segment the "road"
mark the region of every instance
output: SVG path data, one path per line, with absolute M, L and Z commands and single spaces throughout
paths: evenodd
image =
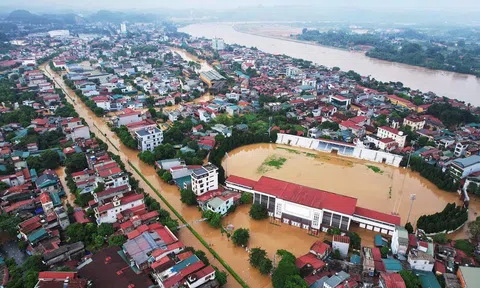
M 67 101 L 73 105 L 76 111 L 86 122 L 92 131 L 108 145 L 108 150 L 113 153 L 120 156 L 121 160 L 124 161 L 126 170 L 134 175 L 138 173 L 127 164 L 129 160 L 134 162 L 138 160 L 135 154 L 128 155 L 128 149 L 123 147 L 119 140 L 102 119 L 96 116 L 75 94 L 65 83 L 62 78 L 58 75 L 46 63 L 39 66 L 39 69 L 45 73 L 45 75 L 54 81 L 56 87 L 62 89 L 66 96 Z M 180 241 L 186 246 L 191 246 L 197 249 L 205 252 L 211 264 L 217 267 L 221 270 L 224 270 L 221 263 L 209 252 L 190 230 L 186 229 L 182 229 L 178 232 Z M 147 193 L 161 204 L 163 204 L 161 200 L 158 196 L 141 177 L 135 177 L 139 182 L 139 187 L 144 189 Z M 242 287 L 234 278 L 229 275 L 226 287 Z M 173 218 L 176 218 L 174 213 L 166 205 L 162 205 L 162 208 L 169 211 Z

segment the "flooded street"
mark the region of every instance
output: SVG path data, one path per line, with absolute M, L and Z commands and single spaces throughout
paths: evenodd
M 412 220 L 422 214 L 440 211 L 448 202 L 457 201 L 458 195 L 436 190 L 434 186 L 415 174 L 402 169 L 380 166 L 384 173 L 380 175 L 367 168 L 364 163 L 336 157 L 325 154 L 316 158 L 302 154 L 293 153 L 286 150 L 276 149 L 276 145 L 263 144 L 247 146 L 233 151 L 223 163 L 228 174 L 233 174 L 257 180 L 261 175 L 257 173 L 257 169 L 270 154 L 277 154 L 288 159 L 280 170 L 265 171 L 266 175 L 309 186 L 357 197 L 359 205 L 389 213 L 395 210 L 396 204 L 404 222 L 409 205 L 408 198 L 409 193 L 416 193 L 417 197 L 412 214 Z M 195 207 L 189 207 L 181 203 L 179 191 L 176 186 L 165 184 L 157 175 L 154 167 L 141 162 L 137 157 L 138 151 L 132 150 L 124 146 L 106 124 L 106 120 L 95 116 L 48 66 L 42 64 L 41 69 L 68 93 L 67 99 L 72 103 L 79 114 L 90 126 L 91 131 L 107 143 L 111 152 L 119 155 L 124 162 L 130 161 L 141 173 L 149 181 L 213 248 L 237 274 L 245 280 L 250 287 L 271 287 L 270 278 L 262 275 L 248 263 L 248 254 L 244 249 L 234 246 L 226 237 L 221 235 L 220 230 L 211 228 L 206 222 L 193 223 L 201 217 L 201 212 Z M 236 228 L 249 228 L 251 236 L 249 248 L 260 247 L 267 251 L 272 260 L 276 249 L 287 249 L 297 256 L 305 254 L 316 240 L 323 239 L 324 233 L 319 238 L 308 235 L 305 230 L 287 225 L 271 224 L 269 220 L 259 221 L 252 221 L 248 214 L 249 206 L 243 206 L 223 220 L 224 227 L 231 224 Z M 182 228 L 179 232 L 179 239 L 186 245 L 205 251 L 211 263 L 220 269 L 225 270 L 220 264 L 188 229 Z M 126 164 L 126 169 L 140 181 L 140 187 L 160 202 L 163 208 L 168 209 L 154 192 L 136 173 L 130 166 Z M 358 229 L 366 246 L 373 242 L 373 232 Z M 239 283 L 229 276 L 227 287 L 240 287 Z M 399 191 L 406 174 L 407 174 L 403 196 Z M 393 190 L 389 199 L 389 189 L 390 185 Z M 477 210 L 480 205 L 473 203 Z M 113 146 L 119 147 L 117 151 Z
M 447 203 L 455 202 L 461 204 L 458 193 L 444 192 L 416 173 L 405 169 L 328 154 L 305 149 L 298 149 L 282 145 L 268 144 L 256 144 L 239 148 L 229 153 L 229 157 L 224 159 L 223 163 L 226 173 L 257 180 L 263 175 L 357 198 L 359 206 L 380 211 L 386 213 L 397 213 L 401 216 L 402 224 L 406 223 L 411 202 L 409 198 L 411 193 L 416 195 L 409 221 L 414 224 L 421 215 L 435 213 L 441 211 Z M 285 158 L 287 162 L 279 169 L 272 167 L 265 168 L 261 165 L 268 157 L 273 155 Z M 480 204 L 475 197 L 470 204 L 469 219 L 473 221 L 480 210 Z M 450 237 L 461 238 L 466 238 L 466 226 L 455 233 Z M 376 166 L 381 169 L 381 173 L 376 173 L 366 165 Z
M 407 87 L 414 89 L 419 89 L 425 92 L 432 91 L 439 95 L 457 99 L 476 105 L 480 105 L 480 98 L 476 96 L 480 93 L 480 78 L 475 76 L 444 71 L 427 69 L 422 67 L 413 66 L 370 58 L 361 53 L 352 52 L 318 45 L 306 42 L 300 42 L 284 39 L 285 32 L 278 31 L 278 27 L 274 27 L 275 33 L 269 32 L 270 36 L 260 36 L 251 29 L 245 34 L 234 29 L 234 25 L 239 23 L 203 23 L 189 25 L 178 30 L 196 37 L 205 37 L 211 39 L 216 37 L 224 39 L 227 44 L 237 44 L 257 48 L 268 53 L 277 54 L 282 54 L 311 61 L 315 63 L 329 67 L 339 66 L 344 71 L 353 70 L 362 75 L 369 76 L 382 81 L 400 81 Z M 287 33 L 292 31 L 289 27 Z
M 67 185 L 65 177 L 66 177 L 65 172 L 65 168 L 66 167 L 62 166 L 55 170 L 55 171 L 57 174 L 67 196 L 68 197 L 64 200 L 67 202 L 73 207 L 75 208 L 79 206 L 74 203 L 75 199 L 76 201 L 76 196 L 70 191 Z

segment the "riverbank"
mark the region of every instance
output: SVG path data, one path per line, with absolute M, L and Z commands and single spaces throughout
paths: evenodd
M 271 35 L 268 29 L 267 30 L 259 28 L 256 29 L 254 25 L 253 28 L 246 28 L 242 25 L 246 24 L 237 24 L 232 26 L 235 31 L 242 33 L 249 34 L 257 36 L 294 42 L 318 46 L 331 49 L 336 49 L 348 52 L 357 53 L 362 54 L 369 58 L 387 62 L 388 63 L 396 63 L 416 67 L 424 68 L 429 70 L 455 73 L 465 75 L 471 75 L 479 78 L 480 76 L 475 74 L 469 73 L 464 73 L 450 70 L 440 69 L 435 68 L 421 65 L 414 65 L 407 63 L 398 61 L 394 61 L 378 57 L 373 56 L 368 54 L 368 51 L 359 51 L 346 48 L 337 47 L 321 44 L 314 41 L 301 40 L 291 37 L 291 35 L 285 36 L 279 36 L 275 34 L 282 34 L 277 30 L 273 30 Z M 296 29 L 299 30 L 297 34 L 301 34 L 301 28 Z M 288 28 L 288 26 L 282 26 Z
M 480 106 L 480 100 L 477 96 L 480 89 L 480 79 L 472 75 L 461 74 L 439 70 L 433 70 L 421 67 L 380 60 L 368 57 L 361 52 L 352 52 L 295 40 L 282 37 L 269 37 L 239 32 L 231 26 L 240 23 L 204 23 L 188 25 L 178 30 L 196 37 L 215 38 L 223 38 L 226 43 L 242 45 L 248 47 L 255 47 L 264 52 L 277 55 L 285 55 L 318 63 L 327 67 L 339 67 L 345 71 L 353 70 L 361 75 L 368 76 L 384 82 L 397 81 L 402 82 L 405 87 L 409 87 L 414 90 L 418 89 L 425 92 L 431 91 L 440 96 L 444 96 Z

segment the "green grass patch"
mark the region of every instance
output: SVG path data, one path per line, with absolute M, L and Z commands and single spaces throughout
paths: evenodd
M 208 243 L 189 225 L 185 227 L 190 230 L 190 231 L 204 246 L 222 265 L 239 284 L 243 287 L 249 287 L 237 273 L 218 255 L 216 251 L 212 249 Z M 159 192 L 143 175 L 129 160 L 128 163 L 132 168 L 145 182 L 157 195 L 161 200 L 175 215 L 183 224 L 189 224 L 182 216 Z
M 371 165 L 366 165 L 367 167 L 376 173 L 383 174 L 383 169 L 382 171 L 379 167 Z
M 317 155 L 313 153 L 309 153 L 307 152 L 304 154 L 308 157 L 317 158 Z
M 286 150 L 287 151 L 294 154 L 301 154 L 301 152 L 293 149 L 281 147 L 276 147 L 276 149 Z

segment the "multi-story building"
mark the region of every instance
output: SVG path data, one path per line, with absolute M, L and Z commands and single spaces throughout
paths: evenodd
M 435 260 L 431 255 L 423 251 L 413 249 L 409 252 L 408 257 L 408 261 L 410 265 L 413 270 L 430 271 L 432 271 L 434 266 Z
M 421 118 L 409 116 L 405 117 L 402 125 L 411 127 L 412 131 L 414 131 L 422 129 L 425 125 L 425 120 Z
M 69 218 L 68 215 L 65 210 L 62 206 L 55 208 L 54 212 L 57 217 L 58 224 L 59 224 L 62 230 L 65 230 L 70 224 Z
M 320 230 L 325 231 L 333 227 L 348 231 L 352 222 L 356 223 L 362 228 L 386 234 L 392 235 L 396 225 L 400 225 L 400 217 L 360 207 L 357 206 L 357 199 L 355 198 L 321 190 L 263 176 L 258 181 L 254 181 L 233 175 L 230 175 L 226 182 L 226 187 L 231 190 L 252 193 L 253 197 L 254 203 L 263 205 L 267 208 L 269 215 L 277 221 L 297 227 L 308 230 L 313 234 L 317 234 Z
M 225 48 L 225 44 L 223 39 L 221 38 L 215 38 L 213 39 L 212 40 L 211 45 L 213 49 L 218 51 L 219 50 L 224 50 Z
M 155 147 L 159 146 L 163 141 L 163 132 L 159 129 L 155 127 L 156 128 L 146 128 L 135 131 L 135 133 L 137 141 L 137 146 L 140 151 L 153 151 Z
M 462 179 L 475 172 L 480 171 L 480 155 L 475 155 L 465 158 L 461 158 L 453 160 L 446 164 L 446 165 L 451 176 L 458 181 Z
M 404 227 L 400 226 L 396 226 L 392 238 L 391 247 L 393 255 L 394 254 L 406 255 L 408 247 L 408 233 L 406 229 Z
M 99 226 L 102 223 L 113 223 L 117 222 L 117 215 L 123 211 L 128 209 L 132 209 L 143 204 L 144 202 L 144 198 L 143 194 L 133 194 L 131 195 L 120 198 L 121 197 L 115 197 L 110 203 L 96 207 L 94 209 L 96 219 Z
M 403 132 L 393 128 L 386 126 L 381 126 L 380 128 L 379 126 L 377 133 L 377 137 L 382 138 L 380 139 L 390 138 L 397 142 L 400 148 L 404 148 L 406 141 L 406 135 L 403 134 Z
M 470 141 L 460 141 L 455 144 L 454 156 L 455 155 L 456 157 L 460 157 L 464 155 L 465 155 L 466 152 L 468 147 L 469 147 Z
M 191 176 L 192 191 L 198 196 L 200 196 L 210 191 L 218 189 L 218 169 L 214 164 L 208 163 L 210 164 L 205 165 L 200 168 L 193 170 Z

